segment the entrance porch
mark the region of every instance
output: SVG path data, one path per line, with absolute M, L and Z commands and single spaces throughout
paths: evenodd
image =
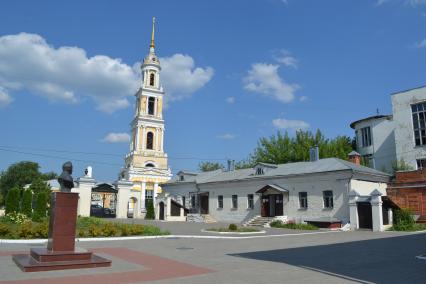
M 286 197 L 285 199 L 288 200 L 288 190 L 274 184 L 268 184 L 255 192 L 260 195 L 261 205 L 261 217 L 269 217 L 284 216 L 284 196 Z

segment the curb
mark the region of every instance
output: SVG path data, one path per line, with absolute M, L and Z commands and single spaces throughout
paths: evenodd
M 244 239 L 267 238 L 286 237 L 306 235 L 326 234 L 333 233 L 343 233 L 336 231 L 329 231 L 325 232 L 314 232 L 287 234 L 273 235 L 251 236 L 220 236 L 198 235 L 171 235 L 149 236 L 144 236 L 122 237 L 113 237 L 91 238 L 76 238 L 76 242 L 89 242 L 108 241 L 131 240 L 157 239 L 179 239 L 183 238 L 192 239 L 220 239 L 237 240 Z M 48 239 L 27 239 L 23 240 L 15 239 L 0 239 L 0 244 L 42 244 L 47 243 Z
M 225 232 L 211 231 L 204 229 L 202 229 L 201 232 L 206 233 L 216 234 L 231 235 L 244 235 L 259 234 L 263 234 L 267 232 L 263 230 L 250 232 Z

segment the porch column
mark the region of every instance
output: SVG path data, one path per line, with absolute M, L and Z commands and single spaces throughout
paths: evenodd
M 141 207 L 141 212 L 144 213 L 146 212 L 145 204 L 146 188 L 146 183 L 145 181 L 141 183 L 141 191 L 140 200 L 141 204 L 140 209 Z
M 351 230 L 355 230 L 359 229 L 359 223 L 357 207 L 358 193 L 354 190 L 352 190 L 349 194 L 349 201 L 350 221 L 350 228 Z
M 158 189 L 158 183 L 156 183 L 154 184 L 153 195 L 153 205 L 155 209 L 156 207 L 156 197 Z
M 388 208 L 387 215 L 388 213 L 388 223 L 389 225 L 393 225 L 393 212 L 392 208 Z
M 375 189 L 371 194 L 372 217 L 373 229 L 373 231 L 382 231 L 384 230 L 383 226 L 382 205 L 382 193 Z

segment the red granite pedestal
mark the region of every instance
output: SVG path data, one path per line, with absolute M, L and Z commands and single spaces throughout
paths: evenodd
M 49 238 L 47 248 L 32 248 L 29 255 L 13 255 L 13 260 L 23 271 L 28 272 L 56 270 L 101 267 L 106 267 L 111 265 L 111 261 L 96 255 L 89 251 L 81 249 L 75 249 L 75 239 L 78 197 L 78 193 L 58 192 L 52 194 L 51 204 L 52 208 L 49 226 Z

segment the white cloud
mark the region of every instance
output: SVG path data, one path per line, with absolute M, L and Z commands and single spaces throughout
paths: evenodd
M 423 40 L 415 44 L 415 47 L 418 48 L 422 48 L 426 47 L 426 39 L 423 39 Z
M 21 33 L 16 35 L 8 35 L 0 37 L 0 86 L 10 90 L 25 89 L 45 97 L 51 101 L 62 101 L 72 103 L 78 102 L 81 98 L 88 97 L 94 101 L 98 109 L 110 113 L 129 105 L 127 98 L 135 93 L 138 83 L 138 77 L 128 65 L 122 63 L 120 59 L 115 59 L 102 55 L 96 55 L 89 58 L 84 49 L 77 47 L 62 47 L 56 48 L 48 44 L 45 39 L 36 34 Z
M 279 76 L 278 71 L 279 65 L 270 64 L 262 63 L 253 63 L 251 68 L 248 72 L 247 76 L 243 80 L 245 89 L 253 92 L 263 94 L 268 96 L 273 97 L 281 102 L 286 103 L 292 101 L 294 98 L 294 93 L 300 87 L 296 84 L 288 84 Z
M 58 101 L 70 103 L 78 103 L 88 98 L 94 101 L 97 109 L 107 113 L 111 113 L 130 106 L 128 99 L 135 94 L 140 83 L 140 65 L 135 64 L 131 66 L 124 63 L 120 59 L 116 59 L 103 55 L 88 56 L 84 49 L 77 47 L 69 47 L 65 46 L 56 48 L 48 44 L 44 38 L 36 34 L 21 33 L 13 35 L 0 36 L 0 86 L 8 93 L 18 90 L 26 90 L 44 97 L 51 101 Z M 189 55 L 176 54 L 170 57 L 163 58 L 163 66 L 162 78 L 164 87 L 168 93 L 165 98 L 171 101 L 187 97 L 205 85 L 214 76 L 212 67 L 200 68 L 195 66 L 194 61 Z
M 299 96 L 299 101 L 302 102 L 306 101 L 308 98 L 307 96 L 301 96 L 300 98 Z
M 290 120 L 283 118 L 277 118 L 272 121 L 272 123 L 276 128 L 281 129 L 289 129 L 296 130 L 309 128 L 310 126 L 307 122 L 300 120 Z
M 226 133 L 224 134 L 218 135 L 217 138 L 225 140 L 231 140 L 235 138 L 236 136 L 234 134 Z
M 194 59 L 190 55 L 174 54 L 173 56 L 169 57 L 160 58 L 162 68 L 161 79 L 165 89 L 166 94 L 165 98 L 167 102 L 179 100 L 189 97 L 195 92 L 201 88 L 210 81 L 214 74 L 213 68 L 209 67 L 202 68 L 200 67 L 195 67 Z
M 4 88 L 0 87 L 0 108 L 8 105 L 13 101 L 12 97 L 8 94 Z
M 291 56 L 290 52 L 284 49 L 283 49 L 276 52 L 273 54 L 273 58 L 278 62 L 288 67 L 292 67 L 296 69 L 297 69 L 298 65 L 298 61 L 295 57 Z
M 228 104 L 232 104 L 235 103 L 235 97 L 229 96 L 231 97 L 227 97 L 225 100 Z
M 126 143 L 130 141 L 130 135 L 126 133 L 109 133 L 100 141 L 110 143 Z

